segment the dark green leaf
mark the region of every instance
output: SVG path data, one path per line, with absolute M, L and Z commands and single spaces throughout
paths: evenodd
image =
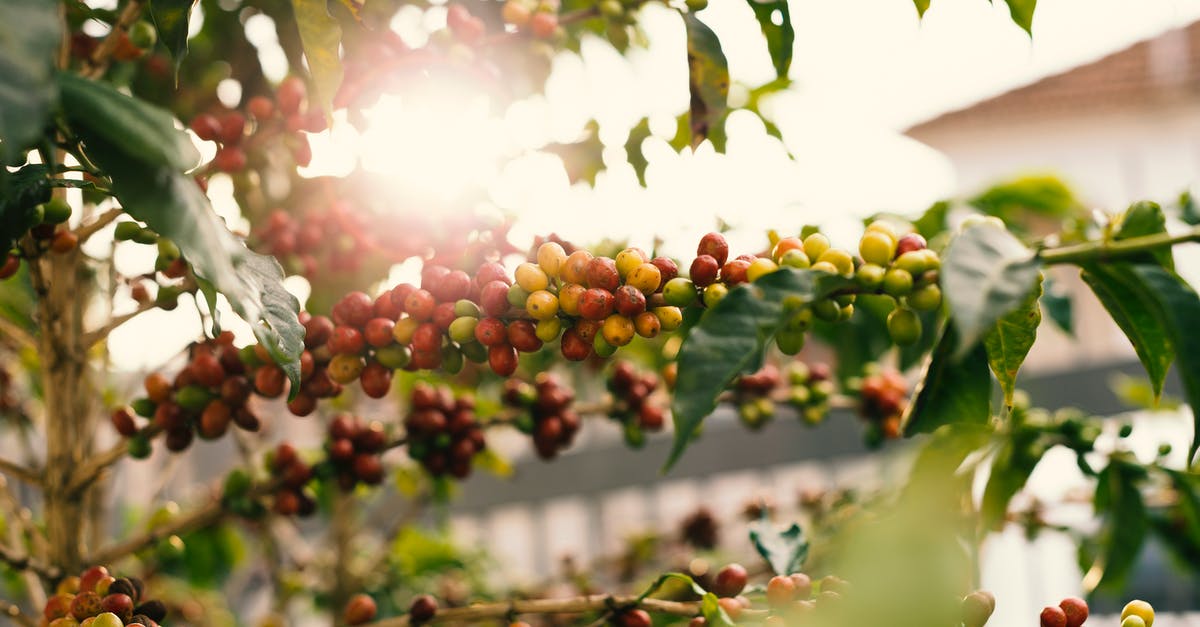
M 40 164 L 32 164 L 23 167 L 11 174 L 0 198 L 0 256 L 6 254 L 12 247 L 16 240 L 37 222 L 37 206 L 50 200 L 51 192 L 48 167 Z
M 1166 233 L 1166 217 L 1162 209 L 1157 203 L 1146 201 L 1139 201 L 1129 207 L 1121 219 L 1119 227 L 1113 236 L 1113 240 L 1120 240 L 1158 234 Z M 1171 247 L 1163 247 L 1148 253 L 1129 258 L 1136 263 L 1153 262 L 1161 265 L 1170 270 L 1175 270 Z
M 1102 575 L 1096 584 L 1096 588 L 1119 591 L 1136 561 L 1145 537 L 1147 526 L 1146 508 L 1138 484 L 1144 476 L 1144 470 L 1136 464 L 1114 457 L 1100 474 L 1094 499 L 1095 512 L 1105 519 L 1100 534 L 1101 551 L 1096 564 L 1091 566 L 1101 568 Z
M 596 175 L 604 167 L 602 156 L 604 147 L 598 136 L 598 124 L 594 121 L 590 121 L 587 125 L 581 138 L 577 141 L 569 143 L 555 143 L 544 146 L 543 151 L 559 156 L 563 163 L 571 183 L 586 181 L 591 185 L 595 184 Z
M 957 423 L 984 424 L 989 420 L 991 385 L 987 354 L 982 344 L 976 344 L 960 362 L 952 359 L 959 343 L 956 327 L 951 320 L 944 326 L 942 335 L 932 353 L 921 380 L 902 418 L 903 431 L 906 436 L 932 432 L 943 425 Z
M 646 182 L 645 175 L 648 162 L 643 152 L 643 142 L 651 136 L 648 118 L 644 118 L 631 129 L 629 137 L 624 146 L 628 162 L 634 169 L 640 183 L 644 186 Z M 668 143 L 678 151 L 689 145 L 690 141 L 690 134 L 687 114 L 677 118 L 677 127 L 675 136 L 668 139 Z
M 944 256 L 941 273 L 941 286 L 960 339 L 957 356 L 961 356 L 975 345 L 997 320 L 1023 304 L 1039 278 L 1039 264 L 1033 253 L 1008 231 L 985 222 L 969 227 L 951 241 Z
M 668 582 L 674 581 L 680 583 L 694 594 L 701 597 L 707 594 L 706 590 L 696 582 L 693 578 L 686 574 L 678 572 L 670 572 L 662 575 L 639 596 L 643 599 L 651 596 L 656 593 Z
M 333 98 L 343 80 L 343 70 L 339 54 L 342 32 L 338 22 L 329 15 L 326 0 L 291 0 L 294 13 L 316 95 L 327 115 L 331 115 Z
M 720 605 L 718 597 L 714 594 L 710 592 L 705 594 L 701 602 L 701 612 L 706 621 L 706 625 L 718 627 L 735 627 L 736 623 L 732 620 Z
M 984 528 L 990 530 L 999 530 L 1006 521 L 1009 502 L 1024 486 L 1045 451 L 1045 447 L 1037 446 L 1038 432 L 1030 429 L 1020 429 L 1004 440 L 992 463 L 982 499 L 980 511 Z
M 761 520 L 749 524 L 749 537 L 758 553 L 766 560 L 775 575 L 785 575 L 800 572 L 809 552 L 809 541 L 799 524 L 795 523 L 782 530 L 774 528 L 768 520 Z
M 174 170 L 188 170 L 199 165 L 200 155 L 186 133 L 176 128 L 174 118 L 168 112 L 121 93 L 108 84 L 88 80 L 72 73 L 59 73 L 58 78 L 64 112 L 72 128 L 84 135 L 84 139 L 99 138 L 109 145 L 120 146 L 123 152 L 145 163 L 166 166 Z
M 1189 191 L 1182 192 L 1178 201 L 1180 215 L 1180 219 L 1189 224 L 1194 226 L 1200 224 L 1200 209 L 1193 194 Z
M 1011 406 L 1018 372 L 1034 342 L 1042 317 L 1039 299 L 1042 293 L 1042 282 L 1039 276 L 1036 286 L 1022 305 L 1000 318 L 984 340 L 990 366 L 1000 384 L 1003 391 L 1006 405 Z
M 150 0 L 150 14 L 158 33 L 158 37 L 168 49 L 173 58 L 176 76 L 183 59 L 188 51 L 189 18 L 191 11 L 197 0 Z
M 1033 16 L 1035 11 L 1037 0 L 1006 0 L 1013 21 L 1029 34 L 1032 35 L 1032 26 Z
M 121 148 L 110 144 L 98 136 L 89 138 L 85 136 L 88 154 L 113 179 L 113 189 L 125 212 L 149 225 L 153 230 L 175 242 L 198 276 L 211 282 L 243 319 L 251 322 L 256 336 L 292 381 L 291 391 L 293 395 L 299 391 L 299 358 L 303 348 L 304 330 L 297 317 L 299 302 L 282 287 L 283 273 L 276 259 L 249 251 L 239 239 L 232 234 L 210 206 L 208 200 L 190 177 L 161 164 L 155 165 L 127 155 Z
M 951 207 L 950 203 L 946 201 L 938 201 L 932 205 L 917 219 L 913 223 L 914 228 L 916 228 L 917 232 L 928 240 L 932 240 L 936 236 L 946 231 L 946 223 Z
M 730 84 L 728 63 L 718 38 L 715 33 L 692 13 L 684 13 L 683 17 L 686 25 L 690 99 L 689 114 L 692 147 L 696 147 L 707 137 L 718 151 L 724 151 L 724 119 L 728 111 L 727 101 Z
M 967 202 L 973 206 L 990 215 L 998 217 L 1011 226 L 1027 223 L 1030 216 L 1039 216 L 1059 219 L 1079 214 L 1082 210 L 1082 206 L 1072 191 L 1060 178 L 1046 175 L 1033 175 L 1020 177 L 994 185 Z
M 1172 345 L 1176 356 L 1178 370 L 1187 402 L 1191 406 L 1194 417 L 1194 432 L 1189 454 L 1189 464 L 1200 446 L 1200 390 L 1200 333 L 1196 332 L 1195 325 L 1200 319 L 1200 298 L 1190 286 L 1176 275 L 1157 265 L 1134 265 L 1131 270 L 1145 285 L 1147 290 L 1157 304 L 1156 314 Z
M 930 0 L 913 0 L 918 13 L 919 17 L 923 17 L 924 13 L 928 10 L 930 4 Z
M 1152 516 L 1151 523 L 1161 540 L 1176 553 L 1181 565 L 1190 568 L 1200 560 L 1200 500 L 1196 491 L 1200 486 L 1197 475 L 1176 470 L 1162 469 L 1167 475 L 1171 486 L 1176 496 L 1175 503 L 1158 515 Z
M 794 30 L 791 20 L 787 0 L 747 0 L 753 11 L 765 38 L 777 77 L 782 78 L 787 77 L 792 58 L 794 41 Z M 780 23 L 776 24 L 775 19 L 778 14 Z
M 741 285 L 731 290 L 727 296 L 704 314 L 683 343 L 678 358 L 679 368 L 672 407 L 676 438 L 666 468 L 674 464 L 703 420 L 715 409 L 718 397 L 738 375 L 755 371 L 761 366 L 765 347 L 785 320 L 785 299 L 790 307 L 802 307 L 841 288 L 848 288 L 854 284 L 852 279 L 808 270 L 783 269 L 760 278 L 756 283 Z
M 1153 298 L 1144 282 L 1137 277 L 1128 264 L 1092 264 L 1083 267 L 1082 277 L 1130 341 L 1150 379 L 1156 398 L 1160 396 L 1167 372 L 1175 356 L 1167 331 L 1156 312 Z
M 0 0 L 0 80 L 0 176 L 3 176 L 3 164 L 12 163 L 42 132 L 57 95 L 54 79 L 55 56 L 61 39 L 58 3 L 42 0 Z
M 1069 292 L 1064 289 L 1058 289 L 1057 284 L 1052 278 L 1046 277 L 1044 283 L 1044 289 L 1041 299 L 1042 307 L 1051 320 L 1063 331 L 1069 335 L 1073 335 L 1073 301 Z

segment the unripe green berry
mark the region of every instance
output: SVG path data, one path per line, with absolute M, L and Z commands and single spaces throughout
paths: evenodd
M 805 255 L 811 260 L 816 260 L 830 248 L 831 244 L 828 238 L 824 235 L 820 233 L 813 233 L 804 239 L 803 243 Z
M 814 317 L 813 309 L 808 306 L 795 312 L 784 322 L 784 330 L 804 332 L 810 328 Z
M 865 289 L 873 290 L 879 287 L 882 283 L 886 273 L 885 267 L 871 263 L 866 263 L 858 268 L 855 275 L 856 282 Z
M 800 352 L 804 345 L 806 336 L 803 330 L 791 330 L 784 328 L 778 331 L 775 337 L 777 345 L 780 351 L 786 355 L 794 355 Z
M 811 264 L 810 260 L 806 254 L 801 250 L 797 249 L 792 249 L 783 254 L 779 262 L 781 266 L 803 269 L 809 268 Z
M 829 322 L 835 322 L 840 318 L 841 312 L 841 308 L 836 302 L 831 299 L 822 299 L 813 303 L 812 310 L 815 316 L 819 319 Z
M 126 241 L 134 239 L 143 228 L 135 222 L 129 221 L 124 221 L 116 224 L 114 231 L 114 238 L 119 241 Z
M 530 292 L 522 288 L 520 285 L 514 284 L 508 289 L 507 300 L 511 306 L 523 309 L 530 294 Z
M 681 277 L 677 277 L 667 282 L 663 291 L 663 297 L 667 304 L 679 307 L 685 307 L 694 304 L 696 300 L 696 290 L 692 281 L 686 278 Z
M 159 238 L 157 239 L 158 254 L 159 258 L 169 261 L 173 261 L 179 258 L 181 254 L 180 250 L 174 242 L 167 238 Z
M 459 345 L 459 349 L 466 359 L 474 363 L 484 363 L 488 361 L 488 349 L 477 341 L 471 341 Z
M 907 345 L 912 344 L 919 340 L 922 332 L 922 327 L 920 318 L 913 310 L 899 307 L 890 313 L 887 319 L 887 327 L 891 338 L 897 345 Z
M 459 344 L 469 342 L 475 339 L 475 330 L 478 324 L 478 318 L 464 316 L 459 317 L 452 321 L 448 329 L 448 333 L 451 340 Z
M 723 284 L 719 283 L 715 283 L 705 288 L 703 295 L 703 301 L 705 306 L 709 308 L 713 307 L 725 297 L 728 293 L 728 288 Z
M 157 406 L 153 401 L 148 398 L 139 398 L 132 401 L 130 405 L 134 412 L 138 415 L 147 418 L 153 417 Z
M 855 309 L 853 304 L 846 304 L 839 309 L 838 321 L 845 321 L 849 320 L 853 316 Z
M 49 224 L 58 224 L 64 222 L 69 219 L 72 211 L 71 207 L 64 199 L 58 198 L 52 198 L 51 200 L 43 204 L 42 209 L 43 209 L 42 222 Z
M 634 420 L 627 420 L 624 425 L 623 435 L 627 445 L 634 448 L 639 448 L 643 446 L 645 442 L 645 435 L 638 421 Z
M 928 269 L 927 265 L 927 257 L 923 251 L 911 251 L 905 253 L 896 259 L 893 265 L 893 268 L 903 270 L 914 276 L 920 275 Z
M 936 309 L 941 305 L 942 299 L 942 295 L 939 287 L 935 284 L 930 284 L 915 290 L 907 297 L 907 304 L 914 309 L 921 311 L 931 311 Z
M 145 459 L 152 453 L 152 445 L 149 438 L 143 435 L 139 434 L 132 437 L 128 440 L 127 448 L 129 456 L 135 459 Z
M 481 311 L 478 305 L 474 302 L 468 299 L 461 299 L 456 302 L 454 310 L 457 317 L 472 317 L 477 318 L 481 316 Z
M 612 356 L 617 351 L 617 346 L 611 344 L 604 338 L 602 333 L 596 333 L 593 342 L 593 349 L 597 356 L 604 358 Z
M 393 344 L 388 346 L 376 349 L 375 358 L 382 365 L 393 370 L 402 368 L 408 365 L 411 358 L 411 353 L 408 347 L 397 344 Z
M 457 374 L 461 371 L 464 365 L 464 356 L 461 350 L 453 345 L 448 345 L 442 348 L 442 362 L 440 368 L 445 372 L 452 375 Z
M 912 274 L 902 269 L 894 268 L 887 271 L 884 277 L 883 286 L 884 292 L 894 297 L 898 297 L 906 295 L 912 291 L 913 285 L 913 281 Z
M 814 402 L 821 402 L 829 398 L 833 394 L 835 390 L 833 381 L 828 380 L 815 382 L 810 388 L 810 392 Z
M 611 18 L 618 17 L 623 14 L 624 10 L 619 0 L 602 0 L 598 5 L 600 12 L 603 16 Z
M 148 245 L 157 243 L 159 237 L 157 233 L 150 229 L 144 228 L 140 228 L 131 238 L 136 243 Z
M 795 405 L 807 405 L 811 399 L 811 392 L 808 387 L 798 386 L 792 388 L 789 394 L 789 402 Z

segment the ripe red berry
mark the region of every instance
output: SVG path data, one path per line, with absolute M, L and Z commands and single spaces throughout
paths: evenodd
M 565 359 L 572 361 L 583 361 L 591 354 L 592 348 L 592 342 L 582 338 L 577 330 L 573 328 L 564 332 L 561 339 L 561 351 Z
M 580 296 L 579 307 L 580 314 L 586 319 L 597 321 L 607 318 L 613 312 L 614 298 L 612 292 L 599 288 L 592 288 L 587 290 Z
M 519 352 L 534 352 L 540 349 L 543 343 L 536 335 L 536 327 L 531 321 L 522 319 L 510 322 L 507 328 L 507 341 Z
M 733 597 L 741 593 L 748 581 L 748 574 L 745 568 L 739 564 L 731 563 L 722 568 L 715 576 L 712 587 L 712 592 L 721 597 Z
M 359 354 L 365 349 L 366 343 L 362 333 L 356 328 L 348 326 L 339 326 L 334 328 L 328 344 L 330 350 L 335 354 Z
M 651 627 L 653 623 L 651 617 L 645 610 L 639 609 L 632 609 L 621 613 L 618 617 L 618 624 L 622 627 Z
M 229 406 L 217 398 L 207 404 L 201 415 L 199 426 L 200 435 L 207 439 L 216 439 L 224 435 L 227 430 L 232 418 L 232 413 Z
M 895 257 L 897 258 L 907 252 L 925 249 L 927 245 L 925 238 L 916 233 L 910 233 L 899 238 L 896 248 Z
M 437 611 L 438 607 L 437 601 L 432 597 L 428 595 L 418 595 L 412 602 L 409 609 L 409 617 L 411 622 L 418 623 L 424 622 L 433 618 Z M 457 7 L 461 7 L 461 5 L 451 5 L 451 8 Z
M 501 264 L 494 262 L 488 262 L 481 265 L 476 274 L 475 282 L 477 286 L 481 288 L 494 281 L 499 281 L 504 283 L 506 289 L 511 284 L 511 280 L 508 276 L 507 272 Z
M 727 242 L 723 235 L 719 233 L 711 232 L 702 237 L 697 248 L 697 256 L 707 255 L 713 257 L 716 261 L 718 265 L 724 265 L 728 257 L 729 247 Z
M 345 607 L 343 614 L 343 621 L 348 625 L 354 626 L 369 622 L 375 618 L 377 611 L 377 607 L 375 602 L 370 596 L 363 594 L 357 594 L 352 596 Z
M 1067 617 L 1064 611 L 1060 607 L 1048 606 L 1041 611 L 1040 618 L 1040 627 L 1067 627 Z
M 511 346 L 507 344 L 498 344 L 490 347 L 488 351 L 488 361 L 491 368 L 498 375 L 507 377 L 514 373 L 518 365 L 518 356 L 516 350 Z
M 304 323 L 305 331 L 305 347 L 309 349 L 326 344 L 331 336 L 334 328 L 334 324 L 328 317 L 322 316 L 314 316 Z
M 1063 611 L 1067 619 L 1067 627 L 1079 627 L 1084 624 L 1088 617 L 1089 613 L 1088 605 L 1085 600 L 1077 597 L 1069 597 L 1062 600 L 1059 606 Z
M 443 330 L 448 330 L 450 326 L 458 316 L 455 310 L 455 303 L 452 301 L 439 303 L 434 309 L 434 312 L 432 317 L 433 323 Z
M 481 290 L 479 303 L 484 313 L 490 316 L 499 316 L 507 312 L 510 308 L 510 304 L 508 299 L 509 285 L 505 282 L 497 280 L 493 280 L 484 285 Z
M 276 102 L 281 113 L 286 116 L 294 115 L 299 112 L 305 98 L 307 89 L 305 83 L 301 78 L 294 76 L 289 76 L 281 82 L 276 91 Z
M 594 257 L 588 263 L 586 270 L 586 275 L 588 287 L 601 289 L 611 292 L 615 291 L 620 284 L 620 277 L 614 260 L 607 257 Z
M 750 266 L 750 262 L 742 259 L 736 259 L 728 262 L 721 268 L 721 278 L 723 282 L 729 285 L 735 285 L 747 282 L 747 272 Z
M 382 482 L 384 475 L 384 471 L 379 456 L 371 454 L 360 454 L 355 456 L 354 461 L 354 473 L 362 482 L 371 485 L 376 485 Z
M 635 287 L 628 285 L 623 285 L 616 290 L 614 303 L 616 311 L 625 316 L 631 318 L 638 315 L 646 310 L 646 297 L 640 290 Z
M 442 345 L 443 333 L 441 329 L 435 324 L 431 322 L 427 322 L 418 326 L 412 337 L 412 346 L 415 351 L 423 352 L 427 353 L 440 351 Z
M 538 12 L 533 15 L 529 24 L 530 29 L 534 36 L 543 39 L 548 39 L 556 34 L 558 27 L 558 19 L 556 14 L 544 12 Z
M 372 398 L 382 398 L 386 395 L 390 388 L 392 379 L 392 371 L 376 361 L 371 361 L 364 367 L 360 377 L 360 383 L 365 394 Z
M 471 277 L 461 270 L 456 270 L 447 274 L 432 291 L 438 299 L 443 302 L 453 302 L 466 297 L 469 293 L 471 288 Z
M 476 326 L 474 332 L 475 339 L 483 345 L 489 347 L 499 345 L 507 342 L 508 334 L 504 323 L 501 319 L 493 317 L 488 317 L 480 320 Z
M 393 338 L 392 334 L 394 325 L 394 321 L 386 318 L 373 318 L 367 322 L 364 331 L 363 336 L 367 343 L 374 347 L 383 347 L 393 343 Z
M 245 129 L 245 118 L 239 111 L 228 111 L 219 118 L 220 126 L 220 132 L 218 138 L 222 143 L 233 145 L 238 143 L 242 140 Z
M 284 388 L 287 381 L 286 376 L 282 369 L 272 364 L 261 366 L 255 371 L 255 388 L 260 395 L 269 398 L 275 398 L 283 394 Z
M 689 274 L 692 281 L 697 287 L 703 288 L 714 283 L 721 268 L 721 264 L 715 258 L 710 255 L 700 255 L 691 263 Z
M 247 103 L 247 111 L 257 120 L 261 122 L 271 117 L 274 112 L 274 104 L 270 99 L 263 96 L 254 96 Z
M 411 292 L 405 299 L 404 311 L 411 317 L 419 321 L 424 321 L 431 318 L 437 303 L 434 297 L 429 291 L 423 289 L 419 289 Z
M 111 417 L 111 420 L 115 430 L 124 437 L 131 437 L 137 433 L 138 429 L 133 416 L 129 409 L 125 407 L 121 407 L 114 411 Z
M 4 262 L 0 267 L 0 280 L 8 279 L 18 271 L 20 267 L 20 258 L 14 255 L 10 254 L 5 257 Z
M 650 263 L 658 268 L 661 278 L 660 284 L 658 290 L 660 291 L 666 283 L 672 279 L 677 277 L 679 272 L 677 263 L 672 259 L 660 256 L 652 259 Z
M 220 121 L 214 116 L 210 114 L 201 114 L 192 119 L 191 126 L 192 131 L 203 141 L 216 141 L 221 131 Z
M 238 172 L 245 168 L 247 161 L 246 153 L 239 147 L 235 146 L 224 146 L 218 150 L 212 162 L 214 167 L 221 172 L 230 173 Z

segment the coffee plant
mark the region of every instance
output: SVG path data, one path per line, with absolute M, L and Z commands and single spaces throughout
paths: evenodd
M 840 241 L 812 225 L 794 233 L 767 232 L 753 250 L 733 250 L 720 225 L 695 242 L 695 254 L 682 259 L 613 241 L 571 242 L 547 232 L 525 241 L 511 233 L 519 218 L 474 211 L 473 191 L 452 202 L 380 197 L 371 174 L 358 166 L 340 176 L 307 174 L 329 126 L 363 127 L 368 111 L 385 97 L 420 98 L 443 82 L 468 83 L 505 106 L 542 93 L 554 58 L 599 37 L 621 54 L 636 49 L 647 16 L 672 15 L 684 33 L 689 103 L 679 112 L 673 150 L 726 149 L 726 120 L 740 108 L 780 135 L 759 101 L 787 87 L 795 35 L 786 0 L 749 1 L 777 76 L 769 84 L 733 86 L 721 40 L 706 23 L 705 0 L 453 0 L 448 3 L 342 0 L 122 0 L 104 5 L 73 0 L 0 0 L 0 409 L 5 437 L 25 442 L 25 459 L 0 459 L 0 612 L 17 625 L 106 627 L 190 624 L 284 624 L 291 615 L 319 615 L 344 625 L 489 624 L 984 626 L 1002 599 L 978 588 L 978 548 L 989 533 L 1010 524 L 1066 532 L 1079 543 L 1085 591 L 1119 591 L 1151 533 L 1195 570 L 1200 549 L 1200 491 L 1192 464 L 1198 442 L 1165 442 L 1149 463 L 1118 437 L 1101 441 L 1108 418 L 1032 407 L 1016 384 L 1044 317 L 1071 333 L 1069 303 L 1048 287 L 1052 278 L 1077 272 L 1133 346 L 1157 403 L 1174 364 L 1186 404 L 1200 409 L 1200 297 L 1175 271 L 1172 247 L 1200 240 L 1194 207 L 1138 202 L 1121 212 L 1088 212 L 1072 203 L 1051 210 L 1030 196 L 1057 183 L 1016 181 L 967 200 L 940 202 L 921 215 L 877 214 L 854 241 Z M 744 512 L 753 555 L 721 567 L 721 516 L 703 507 L 671 533 L 637 538 L 621 555 L 584 567 L 565 563 L 563 579 L 520 591 L 491 589 L 483 559 L 418 525 L 427 505 L 452 500 L 456 483 L 481 470 L 504 474 L 508 464 L 488 439 L 506 431 L 551 466 L 586 428 L 617 430 L 632 449 L 669 430 L 669 472 L 722 404 L 752 431 L 789 416 L 815 427 L 840 408 L 857 411 L 868 446 L 904 439 L 910 470 L 879 490 L 798 494 L 796 507 L 757 499 Z M 1013 501 L 1050 449 L 1069 452 L 1096 488 L 1090 502 L 1100 526 L 1064 527 Z M 181 455 L 210 457 L 197 441 L 225 441 L 222 478 L 186 507 L 154 497 L 149 509 L 112 512 L 117 464 L 146 485 L 167 480 Z M 149 347 L 121 345 L 113 331 L 136 319 L 193 306 L 204 328 L 175 330 L 188 347 L 131 384 L 108 357 Z M 264 563 L 272 605 L 259 617 L 201 591 L 227 584 L 238 553 Z M 591 182 L 611 162 L 594 121 L 575 143 L 545 145 L 576 181 Z M 1088 602 L 1070 597 L 1040 613 L 1042 627 L 1080 627 L 1088 618 Z M 642 119 L 626 135 L 627 162 L 644 183 L 649 120 Z M 409 510 L 388 526 L 364 514 L 383 491 L 400 492 Z M 259 57 L 264 23 L 283 53 L 287 75 L 274 76 Z M 1121 627 L 1151 627 L 1155 610 L 1135 599 L 1122 611 Z M 1014 24 L 1030 32 L 1035 1 L 1006 0 Z M 319 443 L 289 442 L 294 418 L 315 425 Z M 416 18 L 422 37 L 401 37 L 389 24 Z M 130 251 L 154 262 L 139 270 L 117 259 Z M 1168 464 L 1171 447 L 1187 450 L 1186 464 Z M 218 189 L 233 212 L 214 210 Z

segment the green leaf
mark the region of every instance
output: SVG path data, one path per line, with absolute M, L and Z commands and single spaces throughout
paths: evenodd
M 1057 282 L 1047 276 L 1044 281 L 1044 288 L 1041 300 L 1042 307 L 1052 322 L 1068 335 L 1074 335 L 1073 326 L 1073 301 L 1069 291 L 1058 288 Z
M 1168 475 L 1169 482 L 1176 496 L 1176 503 L 1158 515 L 1151 518 L 1151 523 L 1161 540 L 1177 554 L 1181 565 L 1189 568 L 1200 560 L 1200 499 L 1197 494 L 1198 482 L 1197 475 L 1185 472 L 1167 469 L 1160 469 Z
M 902 429 L 906 437 L 919 433 L 929 433 L 946 424 L 960 423 L 983 424 L 989 420 L 991 385 L 987 353 L 982 345 L 976 344 L 960 362 L 952 358 L 959 345 L 957 327 L 952 321 L 944 326 L 942 335 L 932 353 L 921 380 L 902 418 Z
M 1096 582 L 1094 588 L 1112 590 L 1121 589 L 1139 554 L 1148 527 L 1146 509 L 1138 484 L 1144 478 L 1145 470 L 1133 463 L 1115 456 L 1100 474 L 1094 498 L 1096 513 L 1105 519 L 1100 532 L 1101 553 L 1091 568 L 1098 568 L 1102 574 Z
M 918 13 L 919 17 L 923 17 L 924 14 L 928 9 L 930 5 L 930 0 L 913 0 Z
M 316 94 L 327 115 L 331 115 L 333 99 L 343 79 L 343 70 L 339 54 L 342 32 L 338 22 L 328 14 L 326 0 L 291 0 L 301 40 Z
M 1006 0 L 1012 20 L 1031 36 L 1033 16 L 1036 6 L 1037 0 Z
M 1083 211 L 1083 207 L 1067 184 L 1060 178 L 1050 175 L 1028 175 L 997 183 L 967 202 L 989 215 L 999 217 L 1010 226 L 1027 224 L 1031 217 L 1044 217 L 1058 219 L 1078 215 Z
M 158 39 L 164 43 L 173 58 L 176 80 L 183 59 L 188 51 L 189 18 L 192 9 L 198 0 L 151 0 L 149 7 L 151 16 L 158 33 Z
M 1003 443 L 992 462 L 988 479 L 981 502 L 980 513 L 984 530 L 999 530 L 1006 521 L 1009 502 L 1025 485 L 1046 448 L 1036 445 L 1039 433 L 1031 429 L 1019 429 L 1008 438 L 1004 438 Z
M 702 422 L 716 407 L 718 397 L 738 375 L 755 371 L 761 366 L 765 348 L 785 319 L 785 299 L 789 308 L 805 306 L 839 289 L 854 286 L 853 279 L 808 270 L 783 269 L 765 276 L 752 284 L 743 284 L 733 289 L 717 305 L 705 312 L 683 343 L 678 356 L 679 369 L 672 405 L 675 440 L 666 468 L 675 463 Z
M 795 523 L 782 530 L 773 528 L 768 520 L 761 520 L 749 524 L 749 537 L 756 550 L 769 564 L 774 574 L 785 576 L 792 573 L 800 572 L 809 552 L 809 541 L 799 524 Z
M 602 155 L 604 147 L 598 136 L 598 124 L 593 120 L 588 123 L 581 138 L 577 141 L 569 143 L 552 143 L 542 147 L 542 151 L 557 155 L 562 161 L 570 182 L 575 183 L 585 179 L 589 184 L 594 185 L 598 173 L 604 165 Z
M 1123 215 L 1118 228 L 1113 236 L 1113 240 L 1121 240 L 1151 235 L 1166 233 L 1166 217 L 1161 207 L 1156 203 L 1148 201 L 1139 201 L 1130 206 Z M 1154 251 L 1129 258 L 1131 262 L 1139 263 L 1152 262 L 1157 263 L 1170 270 L 1174 270 L 1172 247 L 1162 247 Z
M 1011 406 L 1018 372 L 1034 342 L 1042 317 L 1039 299 L 1042 293 L 1042 281 L 1040 276 L 1035 288 L 1021 306 L 1000 318 L 991 332 L 985 337 L 984 342 L 990 367 L 1000 384 L 1003 391 L 1006 406 Z
M 175 128 L 175 121 L 171 113 L 119 92 L 109 84 L 91 81 L 71 73 L 59 73 L 58 78 L 64 112 L 73 129 L 102 140 L 107 144 L 121 147 L 121 151 L 145 163 L 168 166 L 175 170 L 188 170 L 199 165 L 200 155 L 187 134 Z
M 674 581 L 679 583 L 696 595 L 702 597 L 709 593 L 690 576 L 686 574 L 678 572 L 670 572 L 663 574 L 638 597 L 642 599 L 648 598 L 658 592 L 666 583 Z
M 634 169 L 640 184 L 645 186 L 646 182 L 645 175 L 648 162 L 643 152 L 643 142 L 652 135 L 650 130 L 648 118 L 643 118 L 631 130 L 628 138 L 624 146 L 628 162 Z M 690 132 L 687 114 L 678 117 L 675 137 L 669 138 L 668 143 L 678 151 L 690 145 Z
M 756 17 L 766 41 L 771 58 L 778 78 L 787 77 L 792 58 L 795 34 L 791 19 L 787 0 L 747 0 Z M 780 23 L 776 24 L 774 19 L 777 14 L 780 18 Z
M 1193 194 L 1190 190 L 1186 190 L 1180 194 L 1178 201 L 1180 218 L 1186 223 L 1194 226 L 1200 224 L 1200 209 Z
M 718 627 L 735 627 L 736 624 L 727 614 L 720 605 L 718 597 L 710 592 L 705 594 L 701 602 L 701 612 L 706 621 L 706 625 Z
M 252 252 L 231 232 L 212 209 L 206 197 L 191 178 L 163 164 L 153 164 L 128 155 L 122 149 L 109 143 L 99 136 L 89 137 L 91 129 L 77 129 L 84 135 L 88 154 L 113 180 L 113 190 L 126 213 L 144 222 L 156 232 L 175 242 L 198 276 L 211 282 L 226 298 L 235 312 L 244 319 L 251 322 L 256 336 L 292 381 L 291 395 L 298 393 L 300 372 L 299 358 L 303 348 L 304 330 L 297 317 L 300 302 L 282 287 L 283 272 L 275 258 Z
M 718 151 L 724 151 L 724 119 L 728 111 L 727 101 L 730 84 L 728 63 L 718 38 L 715 33 L 692 13 L 683 13 L 686 26 L 690 100 L 689 115 L 692 148 L 696 147 L 707 137 Z
M 1156 314 L 1161 325 L 1166 331 L 1176 356 L 1178 370 L 1188 404 L 1192 407 L 1194 419 L 1194 434 L 1189 450 L 1189 464 L 1200 446 L 1200 389 L 1200 334 L 1195 332 L 1195 326 L 1200 317 L 1200 298 L 1190 286 L 1176 275 L 1157 265 L 1134 265 L 1131 269 L 1144 283 L 1147 290 L 1157 304 Z
M 43 131 L 57 95 L 54 79 L 55 58 L 61 38 L 57 3 L 48 1 L 12 0 L 0 0 L 0 52 L 0 178 L 4 175 L 3 164 L 12 163 Z
M 37 206 L 50 200 L 51 192 L 48 167 L 41 164 L 29 164 L 11 174 L 0 198 L 0 256 L 7 253 L 18 238 L 37 222 L 38 217 Z
M 960 339 L 956 356 L 960 357 L 973 347 L 998 319 L 1020 306 L 1034 287 L 1039 278 L 1039 263 L 1033 253 L 1008 231 L 988 223 L 981 223 L 969 227 L 951 241 L 945 253 L 941 270 L 941 286 Z
M 1134 274 L 1130 265 L 1109 263 L 1105 264 L 1091 264 L 1083 266 L 1081 275 L 1113 319 L 1130 341 L 1152 384 L 1155 398 L 1160 397 L 1167 372 L 1175 356 L 1168 334 L 1156 312 L 1153 298 L 1144 282 Z

